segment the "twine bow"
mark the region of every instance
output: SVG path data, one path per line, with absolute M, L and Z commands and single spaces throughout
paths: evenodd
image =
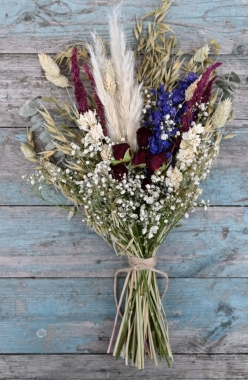
M 128 257 L 129 267 L 123 268 L 116 271 L 114 279 L 114 294 L 117 311 L 116 315 L 113 329 L 107 353 L 111 353 L 110 352 L 114 336 L 118 318 L 118 314 L 122 317 L 120 310 L 123 299 L 128 283 L 130 277 L 133 271 L 140 271 L 145 270 L 154 272 L 162 275 L 166 280 L 165 286 L 163 291 L 160 297 L 163 298 L 168 288 L 169 279 L 167 273 L 156 269 L 155 268 L 157 261 L 156 256 L 152 256 L 154 257 L 143 259 L 145 258 Z M 127 273 L 123 288 L 118 302 L 117 296 L 117 283 L 118 277 L 120 273 Z M 133 277 L 131 279 L 131 286 L 132 288 Z

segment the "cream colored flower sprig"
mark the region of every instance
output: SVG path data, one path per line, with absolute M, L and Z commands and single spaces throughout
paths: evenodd
M 228 119 L 231 111 L 232 103 L 231 99 L 228 98 L 220 102 L 216 110 L 213 115 L 212 120 L 212 124 L 214 128 L 221 128 L 224 126 Z
M 55 85 L 59 87 L 67 87 L 69 86 L 69 82 L 67 78 L 60 73 L 60 69 L 58 65 L 54 62 L 52 58 L 44 53 L 39 53 L 38 55 L 40 63 L 42 67 L 45 72 L 46 79 Z
M 102 127 L 98 122 L 97 118 L 96 117 L 96 111 L 89 110 L 83 114 L 80 114 L 80 118 L 77 121 L 79 128 L 87 132 L 92 141 L 96 142 L 103 137 L 103 132 Z

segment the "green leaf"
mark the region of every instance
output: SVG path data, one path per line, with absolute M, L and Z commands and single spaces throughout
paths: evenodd
M 140 168 L 142 169 L 146 167 L 146 165 L 144 162 L 143 164 L 135 165 L 128 165 L 128 167 L 129 169 Z
M 234 72 L 232 71 L 231 73 L 233 81 L 237 83 L 241 83 L 240 77 Z
M 223 93 L 222 101 L 223 100 L 224 100 L 228 98 L 229 98 L 233 101 L 234 100 L 234 96 L 232 94 L 231 95 L 229 91 L 224 90 Z
M 31 121 L 34 123 L 36 123 L 44 120 L 43 116 L 38 112 L 38 113 L 31 117 Z
M 33 124 L 30 130 L 33 131 L 37 130 L 42 127 L 43 123 L 44 122 L 38 122 L 34 124 Z
M 110 160 L 110 162 L 114 165 L 116 165 L 124 161 L 114 160 Z
M 165 170 L 166 170 L 166 169 L 168 166 L 169 165 L 165 163 L 154 172 L 158 171 L 162 171 L 161 172 Z
M 59 151 L 57 151 L 53 156 L 57 158 L 60 157 L 62 161 L 62 159 L 66 156 L 65 155 L 63 152 Z
M 55 148 L 55 144 L 54 146 L 53 142 L 49 142 L 45 147 L 45 150 L 49 151 L 50 150 L 54 149 Z
M 39 137 L 41 141 L 48 143 L 50 143 L 52 140 L 53 139 L 49 132 L 46 130 L 42 132 Z
M 19 108 L 18 112 L 21 117 L 30 117 L 36 115 L 38 112 L 39 107 L 40 109 L 40 105 L 39 102 L 35 99 L 39 99 L 42 97 L 37 97 L 35 98 L 27 101 Z
M 125 153 L 124 157 L 123 158 L 122 162 L 127 162 L 131 161 L 132 157 L 130 149 L 128 149 Z

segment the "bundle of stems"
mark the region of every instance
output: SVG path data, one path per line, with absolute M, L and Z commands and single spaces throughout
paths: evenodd
M 162 302 L 162 299 L 167 289 L 168 283 L 168 278 L 166 274 L 160 271 L 155 270 L 153 265 L 157 262 L 154 255 L 151 259 L 141 259 L 132 258 L 129 261 L 131 267 L 122 271 L 128 271 L 117 307 L 117 312 L 113 331 L 108 350 L 110 352 L 118 317 L 125 292 L 126 294 L 125 308 L 113 353 L 117 360 L 120 356 L 125 359 L 125 364 L 128 365 L 131 359 L 131 365 L 140 369 L 144 369 L 145 358 L 146 354 L 154 364 L 158 365 L 157 355 L 160 361 L 164 358 L 170 368 L 170 359 L 173 359 L 169 341 L 168 327 L 165 313 Z M 162 296 L 160 296 L 156 276 L 156 272 L 162 273 L 166 279 L 166 284 Z M 150 260 L 149 269 L 143 269 Z

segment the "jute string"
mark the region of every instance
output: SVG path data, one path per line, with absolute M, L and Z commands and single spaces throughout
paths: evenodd
M 156 256 L 151 257 L 146 259 L 134 257 L 128 257 L 129 267 L 123 268 L 116 271 L 114 279 L 114 294 L 117 311 L 115 319 L 114 326 L 113 330 L 107 353 L 109 353 L 111 348 L 117 323 L 118 315 L 122 316 L 120 310 L 123 299 L 128 283 L 130 277 L 133 271 L 143 271 L 141 270 L 151 271 L 157 273 L 161 275 L 165 278 L 166 282 L 163 291 L 161 295 L 162 300 L 168 288 L 169 279 L 167 273 L 156 269 L 155 268 L 157 261 Z M 117 283 L 118 277 L 120 273 L 127 273 L 123 288 L 118 302 L 117 296 Z M 133 277 L 132 275 L 131 280 L 131 286 L 132 288 Z
M 149 270 L 162 275 L 166 280 L 165 286 L 163 291 L 161 295 L 162 300 L 168 288 L 168 285 L 169 281 L 167 273 L 156 269 L 155 268 L 157 261 L 156 256 L 154 256 L 146 259 L 142 258 L 132 257 L 128 257 L 128 262 L 130 266 L 125 268 L 120 269 L 116 271 L 114 279 L 114 291 L 115 301 L 117 309 L 119 308 L 121 302 L 124 295 L 121 294 L 119 302 L 118 303 L 117 292 L 117 283 L 118 277 L 120 273 L 126 273 L 128 274 L 124 285 L 122 293 L 124 293 L 127 285 L 127 280 L 129 277 L 132 271 L 137 270 L 135 271 Z M 119 310 L 118 313 L 121 315 Z

